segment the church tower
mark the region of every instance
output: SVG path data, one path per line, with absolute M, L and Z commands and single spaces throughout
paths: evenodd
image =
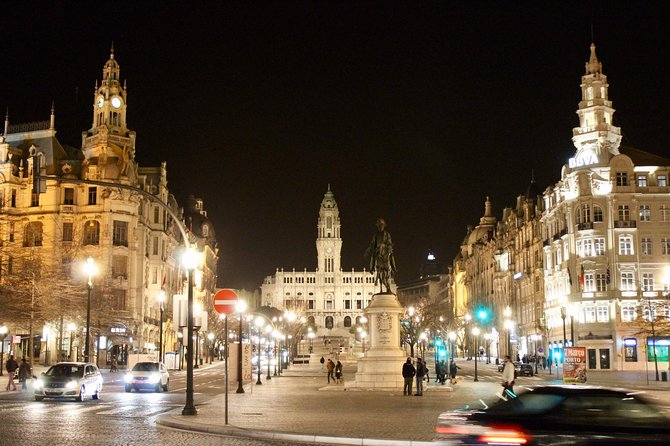
M 342 241 L 340 232 L 341 227 L 338 208 L 332 192 L 329 185 L 321 204 L 318 218 L 316 244 L 318 261 L 317 266 L 318 271 L 328 273 L 339 272 L 341 267 L 341 255 Z
M 137 176 L 137 166 L 135 162 L 135 142 L 136 136 L 134 131 L 129 131 L 126 124 L 127 102 L 127 91 L 125 83 L 121 86 L 120 75 L 120 67 L 115 58 L 114 50 L 112 46 L 109 60 L 104 64 L 102 78 L 99 87 L 97 81 L 94 90 L 93 100 L 92 127 L 82 134 L 82 148 L 85 158 L 84 167 L 84 178 L 93 179 L 125 180 L 133 183 Z
M 581 89 L 582 96 L 577 113 L 579 117 L 579 127 L 573 129 L 573 144 L 577 150 L 574 158 L 570 159 L 569 168 L 577 168 L 597 165 L 604 166 L 608 165 L 610 158 L 619 154 L 619 147 L 621 140 L 620 128 L 613 125 L 613 115 L 615 111 L 612 107 L 612 102 L 608 97 L 608 89 L 607 76 L 602 73 L 602 64 L 597 58 L 594 43 L 590 47 L 590 57 L 585 66 L 585 73 L 582 77 Z

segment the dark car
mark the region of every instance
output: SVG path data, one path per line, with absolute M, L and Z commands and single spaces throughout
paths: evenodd
M 538 446 L 574 445 L 583 446 L 667 445 L 670 432 L 670 420 L 659 409 L 640 396 L 639 392 L 631 393 L 627 391 L 586 386 L 539 386 L 506 401 L 500 401 L 480 410 L 455 410 L 441 414 L 436 427 L 437 441 L 443 444 L 474 445 L 500 444 Z
M 515 368 L 516 376 L 533 376 L 534 372 L 533 365 L 529 363 L 524 363 L 517 361 L 513 363 Z M 504 362 L 498 366 L 498 371 L 503 372 Z

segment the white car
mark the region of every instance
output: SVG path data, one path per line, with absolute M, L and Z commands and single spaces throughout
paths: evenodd
M 165 365 L 160 362 L 138 362 L 133 366 L 132 370 L 125 375 L 124 379 L 126 392 L 131 392 L 133 389 L 137 391 L 144 389 L 154 390 L 155 392 L 168 391 L 169 385 L 169 374 Z
M 65 362 L 53 365 L 36 380 L 34 384 L 34 397 L 36 401 L 40 401 L 46 398 L 53 398 L 57 399 L 68 398 L 73 398 L 79 401 L 84 401 L 87 395 L 96 400 L 101 397 L 103 379 L 97 366 L 91 363 L 77 362 Z

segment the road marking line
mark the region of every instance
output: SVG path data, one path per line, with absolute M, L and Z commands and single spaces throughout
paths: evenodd
M 115 415 L 115 414 L 134 409 L 135 408 L 139 406 L 132 405 L 130 406 L 124 406 L 117 408 L 109 410 L 102 411 L 100 412 L 96 412 L 96 415 Z

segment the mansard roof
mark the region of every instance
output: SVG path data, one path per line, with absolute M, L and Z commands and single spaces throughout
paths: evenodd
M 619 148 L 619 152 L 631 158 L 635 166 L 670 166 L 670 159 L 648 152 L 628 146 L 621 145 Z

